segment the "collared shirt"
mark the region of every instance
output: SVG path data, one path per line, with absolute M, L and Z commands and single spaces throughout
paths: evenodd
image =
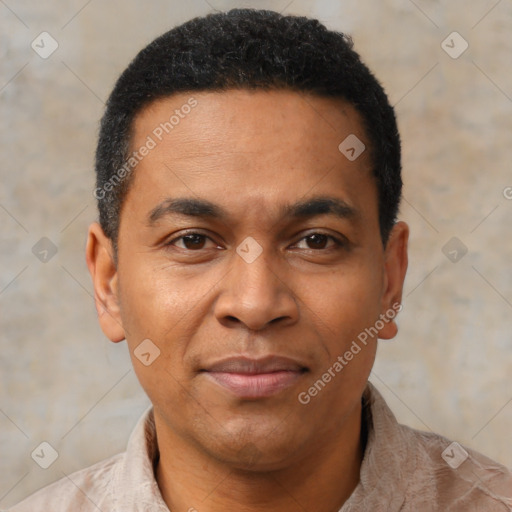
M 381 395 L 372 384 L 368 383 L 363 396 L 363 419 L 367 437 L 365 452 L 361 467 L 359 484 L 339 512 L 427 512 L 432 511 L 455 512 L 512 512 L 512 473 L 503 466 L 480 454 L 436 434 L 419 431 L 399 424 Z M 155 468 L 158 455 L 153 409 L 149 408 L 140 419 L 129 440 L 126 451 L 66 477 L 42 489 L 6 512 L 124 512 L 170 512 L 162 498 L 155 476 Z

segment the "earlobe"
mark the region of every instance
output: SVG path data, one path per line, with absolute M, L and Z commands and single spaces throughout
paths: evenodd
M 397 335 L 398 331 L 398 327 L 395 321 L 393 320 L 388 320 L 385 325 L 379 332 L 378 338 L 388 340 L 392 339 Z
M 99 323 L 105 335 L 113 342 L 118 342 L 124 340 L 125 336 L 120 313 L 117 282 L 118 278 L 117 269 L 113 255 L 112 241 L 105 235 L 99 223 L 95 222 L 89 226 L 86 250 L 86 262 L 93 282 L 94 290 L 95 303 L 98 314 Z
M 404 222 L 400 221 L 395 224 L 391 232 L 386 246 L 384 267 L 385 277 L 384 282 L 385 284 L 381 304 L 381 318 L 385 324 L 379 331 L 379 338 L 384 339 L 391 339 L 395 337 L 398 331 L 398 327 L 394 319 L 398 313 L 402 308 L 401 304 L 402 300 L 403 286 L 408 264 L 407 245 L 409 233 L 408 225 Z

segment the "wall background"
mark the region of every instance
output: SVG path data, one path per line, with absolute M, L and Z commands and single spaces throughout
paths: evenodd
M 90 281 L 84 259 L 86 228 L 96 217 L 92 170 L 98 123 L 113 82 L 138 50 L 170 27 L 212 10 L 243 6 L 260 7 L 317 17 L 331 28 L 351 33 L 360 54 L 383 84 L 396 108 L 403 140 L 405 190 L 401 218 L 411 224 L 410 263 L 398 338 L 381 344 L 372 380 L 385 396 L 400 421 L 420 429 L 437 431 L 512 467 L 512 268 L 512 170 L 512 71 L 512 3 L 508 1 L 362 0 L 290 1 L 154 0 L 150 2 L 112 0 L 29 1 L 1 0 L 0 5 L 0 94 L 1 114 L 0 251 L 0 507 L 8 507 L 41 486 L 124 449 L 134 423 L 149 403 L 135 379 L 125 345 L 108 343 L 97 324 Z M 44 440 L 59 451 L 59 459 L 46 471 L 37 466 L 29 454 Z M 42 31 L 48 31 L 60 46 L 51 56 L 43 60 L 30 46 Z M 460 58 L 451 58 L 440 45 L 455 30 L 470 44 Z M 44 236 L 52 241 L 38 249 L 48 251 L 46 264 L 35 256 L 32 248 Z M 447 39 L 453 53 L 461 50 L 463 40 Z M 454 235 L 458 240 L 443 253 L 443 247 Z M 446 256 L 460 258 L 465 246 L 468 252 L 455 264 Z

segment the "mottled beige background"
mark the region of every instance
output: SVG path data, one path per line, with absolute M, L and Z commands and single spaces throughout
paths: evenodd
M 32 1 L 1 0 L 0 7 L 1 186 L 0 191 L 1 256 L 0 277 L 0 508 L 10 505 L 41 486 L 121 450 L 135 422 L 148 403 L 133 375 L 125 344 L 110 344 L 98 327 L 84 255 L 86 227 L 97 216 L 93 196 L 93 155 L 103 104 L 115 80 L 135 53 L 159 34 L 193 16 L 237 6 L 264 7 L 318 17 L 330 27 L 352 34 L 359 52 L 382 81 L 396 107 L 403 139 L 405 194 L 401 217 L 411 225 L 410 264 L 398 339 L 382 343 L 372 378 L 401 421 L 421 429 L 436 431 L 487 454 L 505 464 L 512 466 L 512 271 L 512 199 L 512 139 L 512 2 L 489 0 L 401 0 L 251 1 L 106 0 Z M 51 443 L 61 455 L 48 470 L 40 469 L 29 455 L 42 440 Z M 58 40 L 59 49 L 47 59 L 39 58 L 30 43 L 44 30 Z M 441 42 L 455 30 L 470 44 L 466 52 L 454 60 L 442 49 Z M 31 248 L 45 235 L 57 246 L 58 253 L 45 264 L 35 257 Z M 468 248 L 468 254 L 453 264 L 441 250 L 454 235 Z

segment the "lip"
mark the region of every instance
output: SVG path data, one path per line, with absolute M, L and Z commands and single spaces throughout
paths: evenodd
M 230 357 L 215 363 L 202 371 L 206 377 L 211 379 L 218 384 L 240 398 L 262 398 L 272 396 L 293 385 L 309 369 L 297 361 L 289 358 L 277 356 L 269 356 L 258 359 L 243 357 Z

